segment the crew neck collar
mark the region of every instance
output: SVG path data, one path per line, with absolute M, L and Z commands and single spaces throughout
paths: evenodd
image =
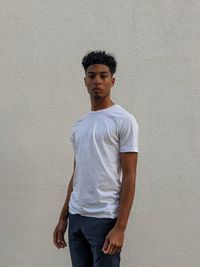
M 116 106 L 117 108 L 117 104 L 115 104 L 107 108 L 102 109 L 95 111 L 89 111 L 90 114 L 93 114 L 105 112 L 115 108 Z

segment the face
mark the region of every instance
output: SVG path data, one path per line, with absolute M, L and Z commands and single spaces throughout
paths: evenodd
M 110 96 L 111 87 L 113 87 L 115 80 L 114 76 L 113 78 L 112 76 L 109 67 L 105 65 L 101 64 L 95 64 L 89 66 L 86 71 L 86 77 L 84 78 L 85 84 L 87 88 L 89 94 L 92 99 L 103 99 Z

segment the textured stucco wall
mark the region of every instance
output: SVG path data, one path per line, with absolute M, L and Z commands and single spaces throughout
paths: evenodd
M 0 168 L 1 172 L 0 203 L 1 212 L 0 229 L 0 254 L 2 267 L 58 267 L 71 266 L 68 249 L 58 250 L 53 245 L 52 234 L 65 198 L 67 183 L 71 175 L 73 154 L 69 138 L 70 128 L 73 122 L 89 109 L 89 100 L 83 82 L 83 72 L 80 62 L 84 54 L 90 49 L 105 49 L 116 54 L 119 64 L 116 76 L 116 85 L 113 89 L 113 100 L 134 114 L 140 124 L 140 149 L 138 166 L 137 187 L 134 204 L 126 233 L 126 239 L 122 256 L 122 267 L 200 267 L 200 227 L 200 184 L 199 180 L 200 166 L 200 143 L 199 139 L 200 121 L 200 74 L 200 4 L 198 0 L 170 0 L 166 1 L 152 0 L 101 1 L 37 0 L 0 0 L 1 53 L 0 76 L 1 87 L 0 96 L 1 125 L 0 130 Z

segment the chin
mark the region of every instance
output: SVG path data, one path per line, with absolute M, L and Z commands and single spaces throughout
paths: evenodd
M 93 96 L 94 99 L 102 99 L 102 97 L 100 96 Z

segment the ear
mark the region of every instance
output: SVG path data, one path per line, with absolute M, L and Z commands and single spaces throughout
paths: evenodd
M 84 77 L 84 82 L 86 87 L 86 77 Z
M 115 83 L 115 77 L 112 77 L 111 83 L 112 83 L 111 87 L 113 87 Z

